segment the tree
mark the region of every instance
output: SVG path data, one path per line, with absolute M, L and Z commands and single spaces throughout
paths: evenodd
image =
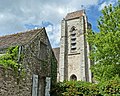
M 107 7 L 106 7 L 102 10 L 102 14 L 103 14 L 98 21 L 98 27 L 100 31 L 98 33 L 90 31 L 88 35 L 88 41 L 89 43 L 92 47 L 90 54 L 91 61 L 92 60 L 93 60 L 95 64 L 91 67 L 93 74 L 96 80 L 100 81 L 103 80 L 108 80 L 115 77 L 116 75 L 120 76 L 120 1 L 117 2 L 119 3 L 115 6 L 112 6 L 111 4 Z

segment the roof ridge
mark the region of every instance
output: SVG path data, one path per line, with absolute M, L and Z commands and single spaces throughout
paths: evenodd
M 0 48 L 6 48 L 10 46 L 22 45 L 26 44 L 26 43 L 34 38 L 34 36 L 35 36 L 45 28 L 38 28 L 40 29 L 29 30 L 25 32 L 22 32 L 14 34 L 4 36 L 0 37 Z
M 69 13 L 68 12 L 65 18 L 65 20 L 67 20 L 80 17 L 83 16 L 84 12 L 85 14 L 85 10 L 76 10 L 78 11 L 74 11 Z
M 66 14 L 69 14 L 79 12 L 84 12 L 84 9 L 80 10 L 73 11 L 69 13 Z
M 1 36 L 0 37 L 0 38 L 8 36 L 13 36 L 19 34 L 24 34 L 29 32 L 32 31 L 40 30 L 41 29 L 41 31 L 44 27 L 41 28 L 34 29 L 33 29 L 25 31 L 17 32 L 19 33 L 8 34 Z

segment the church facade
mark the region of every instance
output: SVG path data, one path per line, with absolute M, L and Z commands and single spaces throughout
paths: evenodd
M 71 80 L 80 80 L 85 81 L 92 82 L 91 75 L 90 67 L 91 63 L 90 58 L 89 60 L 89 55 L 90 47 L 86 39 L 86 33 L 88 28 L 91 28 L 91 24 L 89 23 L 88 22 L 87 17 L 84 10 L 79 10 L 81 11 L 71 12 L 73 13 L 68 13 L 66 17 L 62 20 L 61 25 L 61 30 L 60 47 L 59 61 L 58 68 L 58 78 L 57 76 L 58 81 Z
M 19 87 L 16 83 L 17 82 L 15 78 L 10 74 L 12 74 L 11 70 L 8 70 L 9 76 L 5 77 L 3 76 L 4 74 L 3 68 L 0 65 L 0 88 L 2 89 L 0 92 L 0 96 L 15 96 L 19 95 L 24 96 L 22 95 L 28 96 L 32 95 L 33 96 L 39 96 L 37 95 L 44 96 L 50 96 L 49 92 L 50 90 L 50 84 L 52 84 L 56 82 L 56 76 L 58 82 L 60 81 L 61 82 L 65 80 L 78 80 L 92 82 L 92 78 L 90 69 L 91 63 L 89 56 L 90 47 L 86 39 L 86 34 L 88 29 L 92 27 L 90 23 L 88 23 L 87 17 L 84 10 L 74 12 L 70 13 L 69 12 L 66 16 L 62 21 L 61 24 L 61 33 L 60 44 L 60 48 L 54 48 L 52 51 L 52 48 L 46 33 L 45 28 L 30 30 L 26 32 L 19 33 L 0 37 L 0 55 L 4 55 L 5 51 L 6 52 L 7 48 L 12 47 L 19 46 L 19 47 L 21 54 L 24 54 L 24 59 L 21 61 L 26 70 L 26 77 L 19 83 Z M 58 65 L 56 65 L 57 60 L 58 61 Z M 37 83 L 33 83 L 37 80 Z M 36 79 L 34 79 L 36 75 Z

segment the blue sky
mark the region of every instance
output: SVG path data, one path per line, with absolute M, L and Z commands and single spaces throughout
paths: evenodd
M 17 33 L 19 32 L 23 32 L 27 30 L 33 29 L 35 28 L 46 27 L 47 33 L 49 37 L 51 43 L 53 47 L 58 47 L 59 45 L 61 32 L 59 31 L 61 30 L 60 26 L 61 20 L 65 17 L 67 13 L 72 12 L 78 10 L 80 10 L 84 8 L 86 11 L 86 15 L 87 13 L 88 20 L 92 25 L 92 29 L 97 32 L 99 31 L 97 28 L 97 20 L 101 14 L 101 10 L 106 6 L 110 4 L 114 4 L 119 0 L 0 0 L 0 36 Z

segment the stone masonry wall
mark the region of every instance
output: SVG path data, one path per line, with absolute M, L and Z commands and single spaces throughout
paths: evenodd
M 55 58 L 53 54 L 51 46 L 47 37 L 46 33 L 44 31 L 46 30 L 44 30 L 38 34 L 30 41 L 27 44 L 23 45 L 22 44 L 22 49 L 21 53 L 24 54 L 24 59 L 21 61 L 25 69 L 25 71 L 26 73 L 24 78 L 20 79 L 20 81 L 18 85 L 17 83 L 17 79 L 14 75 L 12 70 L 10 69 L 5 71 L 5 70 L 1 65 L 0 70 L 0 96 L 31 96 L 32 94 L 32 78 L 33 74 L 35 74 L 39 76 L 38 84 L 39 88 L 38 87 L 39 96 L 44 96 L 45 94 L 45 84 L 46 86 L 45 78 L 51 76 L 51 62 L 52 64 L 51 58 Z
M 31 91 L 32 81 L 31 83 L 32 78 L 30 76 L 26 76 L 26 78 L 22 79 L 21 79 L 19 84 L 17 84 L 17 79 L 14 75 L 13 77 L 13 72 L 10 70 L 6 70 L 6 71 L 5 73 L 5 69 L 1 67 L 0 68 L 0 96 L 31 96 Z
M 66 18 L 62 20 L 61 25 L 61 32 L 60 53 L 59 66 L 59 70 L 58 81 L 71 80 L 72 80 L 71 77 L 74 76 L 77 78 L 76 80 L 88 81 L 91 82 L 90 62 L 90 61 L 88 57 L 89 53 L 89 46 L 87 42 L 85 34 L 86 34 L 88 26 L 87 23 L 88 23 L 86 15 L 84 11 L 85 10 L 80 10 L 82 11 L 78 11 L 67 14 Z

